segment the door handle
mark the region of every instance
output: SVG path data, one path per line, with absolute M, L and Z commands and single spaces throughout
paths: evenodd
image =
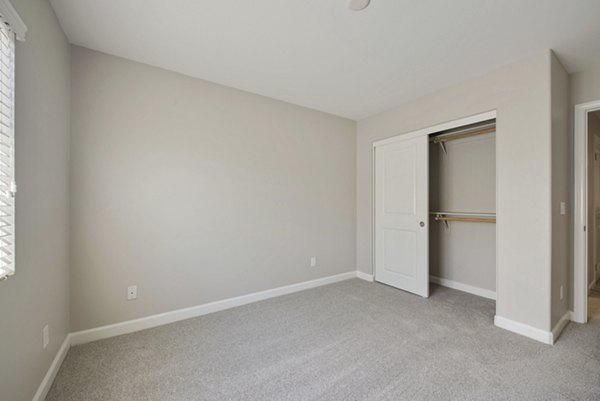
M 424 227 L 425 225 L 424 221 L 420 221 L 419 225 L 421 226 L 419 227 Z

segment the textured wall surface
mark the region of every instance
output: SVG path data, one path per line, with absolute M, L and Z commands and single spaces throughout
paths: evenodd
M 72 139 L 72 295 L 71 302 L 72 330 L 81 330 L 317 278 L 355 270 L 355 136 L 356 122 L 81 48 L 73 48 Z M 126 287 L 138 284 L 138 300 L 126 301 Z M 310 256 L 317 256 L 317 268 L 310 268 Z
M 69 171 L 70 47 L 47 0 L 20 0 L 12 3 L 28 27 L 26 42 L 18 42 L 16 49 L 16 116 L 15 120 L 16 150 L 16 179 L 18 183 L 16 202 L 16 274 L 0 284 L 0 399 L 10 401 L 30 401 L 41 382 L 69 330 L 69 280 L 68 245 Z M 50 343 L 45 350 L 42 346 L 42 329 L 47 323 L 50 331 Z

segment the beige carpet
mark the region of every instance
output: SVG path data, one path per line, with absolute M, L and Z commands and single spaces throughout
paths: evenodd
M 544 345 L 493 326 L 495 302 L 437 286 L 428 300 L 382 285 L 356 280 L 343 282 L 281 297 L 169 325 L 71 348 L 47 397 L 48 401 L 72 401 L 295 400 L 422 400 L 426 401 L 473 400 L 600 400 L 600 316 L 596 316 L 586 325 L 570 324 L 555 346 Z

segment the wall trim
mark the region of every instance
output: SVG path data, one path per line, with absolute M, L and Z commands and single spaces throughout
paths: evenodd
M 44 401 L 49 391 L 60 368 L 65 358 L 70 347 L 71 334 L 67 334 L 53 361 L 48 370 L 36 392 L 32 400 L 33 401 Z
M 577 322 L 576 318 L 578 317 L 575 314 L 573 310 L 569 310 L 568 313 L 569 313 L 569 317 L 570 321 L 572 321 Z
M 27 31 L 27 27 L 14 8 L 9 0 L 0 0 L 0 13 L 5 21 L 9 26 L 11 30 L 15 33 L 17 39 L 23 41 L 25 40 L 25 36 Z
M 497 114 L 496 110 L 489 111 L 461 118 L 410 132 L 398 134 L 391 137 L 375 141 L 371 144 L 374 148 L 396 142 L 402 140 L 413 138 L 438 132 L 488 120 L 497 118 Z
M 571 311 L 567 311 L 561 318 L 557 324 L 554 327 L 551 332 L 552 338 L 552 344 L 554 344 L 566 326 L 567 326 L 571 319 Z
M 64 340 L 33 398 L 32 401 L 43 401 L 47 394 L 71 346 L 108 338 L 187 319 L 212 313 L 263 300 L 342 281 L 354 278 L 362 278 L 357 270 L 348 272 L 262 291 L 226 299 L 168 312 L 81 331 L 69 333 Z
M 167 324 L 220 311 L 275 297 L 321 286 L 357 277 L 357 271 L 351 271 L 345 273 L 266 290 L 236 297 L 221 300 L 186 308 L 176 310 L 127 321 L 71 333 L 71 345 L 77 345 L 130 333 Z
M 524 336 L 546 344 L 553 344 L 553 332 L 547 331 L 537 328 L 509 319 L 496 315 L 494 318 L 494 323 L 496 326 L 507 330 Z
M 356 272 L 356 277 L 363 280 L 370 282 L 374 282 L 374 276 L 371 274 L 366 273 L 359 271 Z
M 199 305 L 109 325 L 71 333 L 67 335 L 34 396 L 32 401 L 43 401 L 47 394 L 71 346 L 109 338 L 212 313 L 268 299 L 355 278 L 373 282 L 374 276 L 357 270 L 344 273 L 289 285 Z M 496 315 L 494 319 L 494 325 L 547 344 L 553 344 L 572 318 L 572 311 L 567 311 L 551 332 L 546 331 Z M 430 281 L 441 285 L 482 296 L 481 292 L 488 295 L 493 292 L 479 288 L 470 286 L 433 276 L 430 276 Z M 468 291 L 474 289 L 480 293 Z
M 482 297 L 494 300 L 496 300 L 496 292 L 478 287 L 473 286 L 450 280 L 430 275 L 430 282 L 446 287 L 469 293 Z

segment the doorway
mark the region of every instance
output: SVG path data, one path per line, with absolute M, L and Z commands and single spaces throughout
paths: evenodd
M 575 172 L 574 185 L 574 234 L 573 315 L 571 320 L 581 323 L 586 323 L 590 315 L 600 313 L 600 236 L 600 100 L 575 106 L 574 117 L 575 126 L 574 161 Z

